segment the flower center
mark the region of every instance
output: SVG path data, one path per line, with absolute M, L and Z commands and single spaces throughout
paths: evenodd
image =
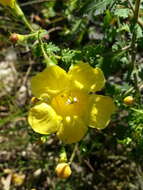
M 83 116 L 87 113 L 89 105 L 89 95 L 86 93 L 80 90 L 75 90 L 73 91 L 66 91 L 59 94 L 53 98 L 51 104 L 53 108 L 54 108 L 57 113 L 63 116 L 72 116 L 74 115 Z

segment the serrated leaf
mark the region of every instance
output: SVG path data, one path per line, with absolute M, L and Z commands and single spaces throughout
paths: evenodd
M 137 39 L 142 38 L 143 36 L 142 28 L 138 25 L 137 26 L 136 30 L 137 34 Z
M 96 13 L 96 15 L 102 13 L 106 8 L 106 7 L 116 1 L 117 0 L 92 0 L 91 2 L 86 5 L 86 7 L 85 11 L 87 12 L 91 12 L 96 11 L 95 15 Z
M 81 52 L 78 50 L 77 50 L 63 49 L 62 52 L 62 61 L 67 62 L 65 63 L 70 63 L 79 58 L 77 57 L 80 56 Z
M 119 9 L 120 8 L 116 9 L 115 14 L 114 12 L 115 16 L 117 16 L 123 18 L 128 18 L 130 11 L 129 9 L 125 8 L 121 8 Z
M 44 43 L 44 48 L 47 53 L 48 54 L 55 53 L 61 50 L 60 49 L 60 48 L 51 42 L 49 43 Z
M 121 27 L 116 31 L 120 32 L 122 31 L 129 32 L 130 32 L 130 29 L 128 24 L 125 24 L 121 25 Z

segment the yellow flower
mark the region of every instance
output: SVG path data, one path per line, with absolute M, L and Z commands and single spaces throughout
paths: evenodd
M 39 101 L 35 103 L 29 112 L 28 120 L 33 130 L 41 134 L 47 134 L 56 133 L 59 139 L 68 144 L 80 141 L 84 136 L 87 132 L 88 126 L 94 128 L 101 129 L 105 128 L 108 124 L 110 120 L 111 115 L 115 110 L 115 106 L 112 99 L 108 96 L 96 95 L 95 92 L 101 90 L 105 83 L 105 79 L 102 71 L 98 68 L 93 68 L 87 63 L 80 62 L 69 69 L 68 73 L 57 65 L 49 66 L 43 71 L 32 78 L 31 83 L 32 91 L 33 93 Z
M 25 177 L 25 175 L 23 174 L 18 173 L 14 173 L 12 176 L 12 181 L 15 186 L 20 186 L 24 183 Z
M 15 4 L 16 0 L 0 0 L 0 4 L 4 5 L 5 6 L 9 6 L 13 8 L 14 6 L 14 2 Z

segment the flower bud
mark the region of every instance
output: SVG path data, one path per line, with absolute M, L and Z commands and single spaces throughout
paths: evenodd
M 18 33 L 14 33 L 12 34 L 11 34 L 9 38 L 12 43 L 22 42 L 24 39 L 24 35 L 16 34 Z
M 19 40 L 18 35 L 19 34 L 14 33 L 10 35 L 9 40 L 13 43 L 15 43 Z
M 123 99 L 124 104 L 128 105 L 132 105 L 134 102 L 134 98 L 132 96 L 128 96 Z
M 41 100 L 35 97 L 32 97 L 30 101 L 32 105 L 33 104 L 34 104 L 40 101 Z
M 64 179 L 68 178 L 71 174 L 72 172 L 70 167 L 68 163 L 59 163 L 56 168 L 55 171 L 58 177 Z

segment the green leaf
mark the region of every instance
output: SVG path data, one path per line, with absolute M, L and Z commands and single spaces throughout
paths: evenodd
M 123 32 L 121 31 L 130 32 L 130 29 L 128 24 L 122 24 L 118 30 L 116 31 L 119 32 Z
M 115 16 L 117 16 L 123 18 L 128 18 L 130 11 L 130 9 L 124 8 L 118 8 L 117 10 L 116 8 L 115 14 L 114 12 Z
M 44 43 L 44 48 L 48 55 L 49 54 L 56 53 L 61 50 L 60 49 L 60 48 L 51 42 L 49 43 Z
M 96 16 L 97 15 L 103 13 L 103 11 L 108 7 L 106 6 L 110 5 L 116 1 L 117 0 L 92 0 L 89 4 L 89 1 L 86 5 L 86 10 L 85 8 L 86 12 L 91 12 L 95 11 Z
M 142 38 L 143 36 L 142 28 L 138 25 L 137 26 L 136 30 L 137 34 L 137 39 Z
M 79 58 L 81 53 L 79 50 L 77 50 L 63 49 L 61 53 L 62 55 L 62 61 L 67 63 L 71 63 L 75 61 L 76 60 L 81 59 Z

